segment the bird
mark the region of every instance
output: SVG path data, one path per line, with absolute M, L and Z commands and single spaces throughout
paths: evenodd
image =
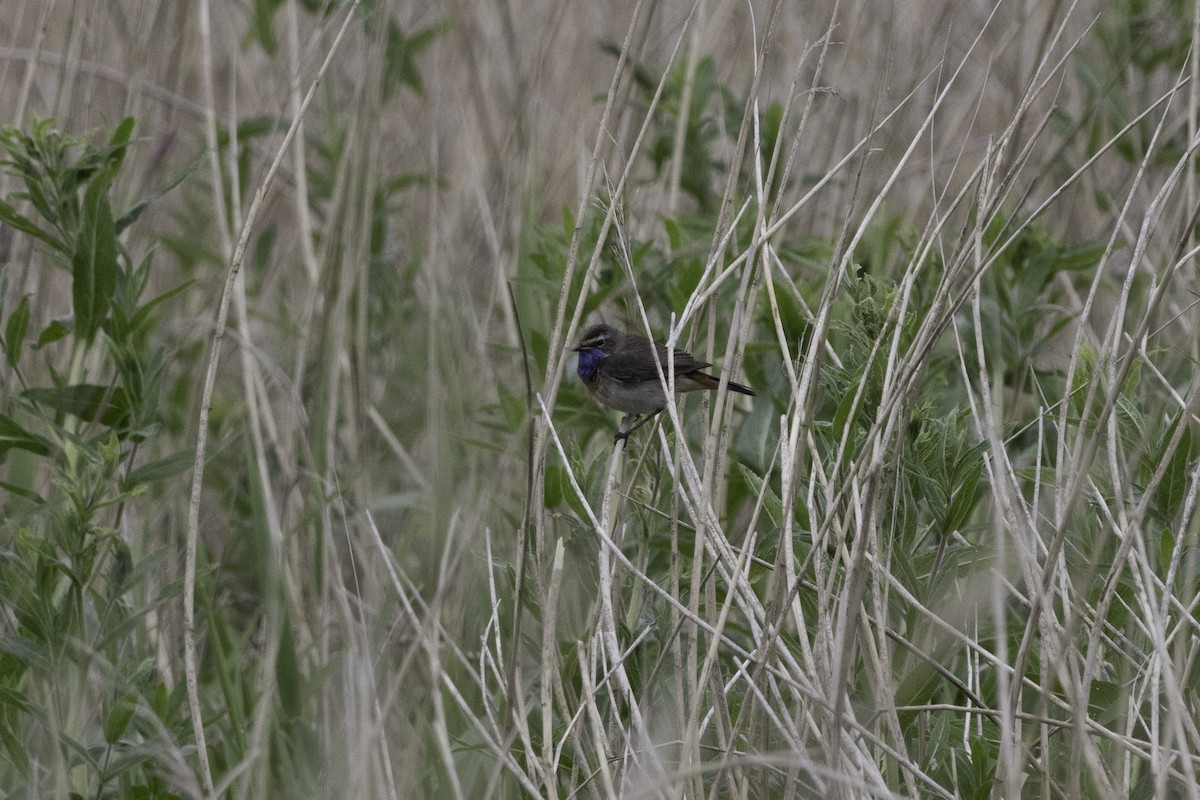
M 661 365 L 664 375 L 669 367 L 667 347 L 639 335 L 624 332 L 602 322 L 589 327 L 573 350 L 578 353 L 577 373 L 592 397 L 604 405 L 625 412 L 626 416 L 615 437 L 615 442 L 622 441 L 666 407 L 666 398 L 657 363 Z M 673 357 L 674 385 L 677 393 L 701 390 L 717 390 L 720 380 L 702 370 L 712 365 L 676 348 Z M 744 385 L 729 380 L 728 390 L 753 397 L 756 392 Z M 622 430 L 625 424 L 635 422 L 629 429 Z

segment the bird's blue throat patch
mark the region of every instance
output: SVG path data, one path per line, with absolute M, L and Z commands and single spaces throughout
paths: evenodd
M 599 349 L 592 348 L 580 351 L 578 356 L 577 373 L 580 378 L 585 382 L 589 382 L 595 378 L 602 362 L 606 357 L 605 353 Z

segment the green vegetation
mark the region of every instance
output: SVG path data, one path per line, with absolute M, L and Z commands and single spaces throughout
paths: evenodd
M 1185 797 L 1200 793 L 1200 509 L 1200 436 L 1196 288 L 1198 95 L 1191 5 L 1121 0 L 1099 17 L 999 14 L 905 33 L 856 5 L 837 13 L 721 2 L 687 17 L 615 19 L 600 37 L 578 8 L 414 12 L 397 2 L 261 1 L 224 19 L 225 3 L 197 6 L 199 41 L 176 49 L 105 23 L 56 76 L 93 104 L 78 110 L 0 71 L 0 92 L 14 97 L 0 147 L 0 798 L 373 797 Z M 598 319 L 669 341 L 755 388 L 758 396 L 690 395 L 615 448 L 616 413 L 592 403 L 574 376 L 569 347 Z M 143 69 L 111 96 L 88 67 L 124 35 Z M 158 30 L 185 25 L 164 8 L 137 22 Z M 928 2 L 922 19 L 948 20 L 951 4 Z

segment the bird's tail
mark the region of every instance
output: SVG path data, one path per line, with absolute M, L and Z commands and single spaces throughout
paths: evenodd
M 719 386 L 719 379 L 711 375 L 700 372 L 692 372 L 686 376 L 699 385 L 711 390 L 716 390 Z M 750 396 L 755 396 L 755 392 L 746 386 L 733 381 L 728 381 L 728 390 Z
M 729 380 L 728 385 L 729 390 L 749 396 L 755 396 L 755 392 L 747 386 Z

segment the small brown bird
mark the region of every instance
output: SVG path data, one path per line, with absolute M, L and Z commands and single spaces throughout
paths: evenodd
M 594 325 L 587 330 L 574 350 L 579 353 L 577 373 L 591 394 L 598 402 L 626 413 L 631 423 L 643 415 L 648 415 L 625 431 L 618 430 L 615 441 L 620 441 L 665 408 L 666 399 L 655 358 L 665 372 L 668 367 L 668 347 L 635 334 L 626 333 L 602 323 Z M 711 365 L 675 348 L 673 360 L 676 393 L 703 390 L 716 390 L 720 379 L 701 371 Z M 727 387 L 732 391 L 751 396 L 756 393 L 748 387 L 730 380 Z

